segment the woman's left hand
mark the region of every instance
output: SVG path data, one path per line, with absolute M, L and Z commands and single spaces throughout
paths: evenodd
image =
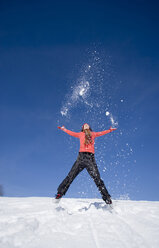
M 57 128 L 62 130 L 66 127 L 62 126 L 62 127 L 58 126 L 59 127 Z

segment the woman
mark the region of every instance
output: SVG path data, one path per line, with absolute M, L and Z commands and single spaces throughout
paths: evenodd
M 111 197 L 106 188 L 103 181 L 100 177 L 100 174 L 98 170 L 94 155 L 94 142 L 95 138 L 104 135 L 113 131 L 117 129 L 115 128 L 111 128 L 111 126 L 109 130 L 102 131 L 100 132 L 93 132 L 90 126 L 86 123 L 82 126 L 82 128 L 81 132 L 73 132 L 69 130 L 68 130 L 63 126 L 58 128 L 70 135 L 80 139 L 80 148 L 78 157 L 76 161 L 67 176 L 59 186 L 58 191 L 56 195 L 56 199 L 60 199 L 63 195 L 65 195 L 70 185 L 78 174 L 85 168 L 86 168 L 88 172 L 93 179 L 100 192 L 102 196 L 102 199 L 108 204 L 112 204 L 112 202 Z

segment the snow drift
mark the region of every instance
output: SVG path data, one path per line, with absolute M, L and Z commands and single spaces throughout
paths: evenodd
M 64 198 L 57 204 L 54 199 L 48 198 L 32 197 L 34 198 L 8 198 L 0 198 L 0 248 L 7 248 L 77 248 L 103 248 L 107 247 L 112 248 L 159 248 L 159 202 L 134 201 L 126 200 L 117 200 L 113 202 L 113 210 L 100 199 L 72 199 Z

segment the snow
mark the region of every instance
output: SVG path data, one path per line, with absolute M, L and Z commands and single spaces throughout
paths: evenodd
M 89 105 L 86 99 L 87 99 L 89 90 L 90 90 L 90 83 L 86 80 L 84 79 L 80 81 L 73 87 L 72 88 L 72 92 L 70 93 L 68 98 L 64 105 L 62 107 L 60 112 L 62 116 L 68 116 L 69 111 L 79 102 L 82 101 L 86 104 Z
M 89 90 L 90 86 L 89 82 L 84 80 L 85 81 L 81 81 L 75 88 L 73 92 L 72 99 L 75 100 L 73 99 L 77 100 L 79 97 L 80 96 L 85 97 L 88 90 Z
M 75 199 L 63 198 L 59 203 L 55 203 L 55 199 L 35 197 L 29 198 L 14 198 L 0 197 L 0 247 L 3 248 L 53 248 L 51 247 L 60 248 L 82 248 L 102 248 L 106 247 L 113 248 L 159 248 L 159 202 L 134 201 L 126 200 L 113 200 L 113 209 L 106 205 L 102 199 Z
M 112 114 L 113 113 L 111 113 L 108 111 L 106 111 L 105 114 L 108 118 L 109 116 L 109 119 L 111 123 L 112 127 L 118 127 L 118 122 L 114 120 L 114 118 Z
M 106 116 L 108 116 L 110 114 L 109 111 L 106 111 Z

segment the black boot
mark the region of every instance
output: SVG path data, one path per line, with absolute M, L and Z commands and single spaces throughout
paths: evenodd
M 106 204 L 112 204 L 112 201 L 110 197 L 109 199 L 107 199 L 105 200 Z
M 110 204 L 108 205 L 112 204 L 111 196 L 109 195 L 105 196 L 107 197 L 103 197 L 103 200 L 107 203 L 105 204 Z
M 61 199 L 62 198 L 62 194 L 61 193 L 57 193 L 55 196 L 55 199 Z

